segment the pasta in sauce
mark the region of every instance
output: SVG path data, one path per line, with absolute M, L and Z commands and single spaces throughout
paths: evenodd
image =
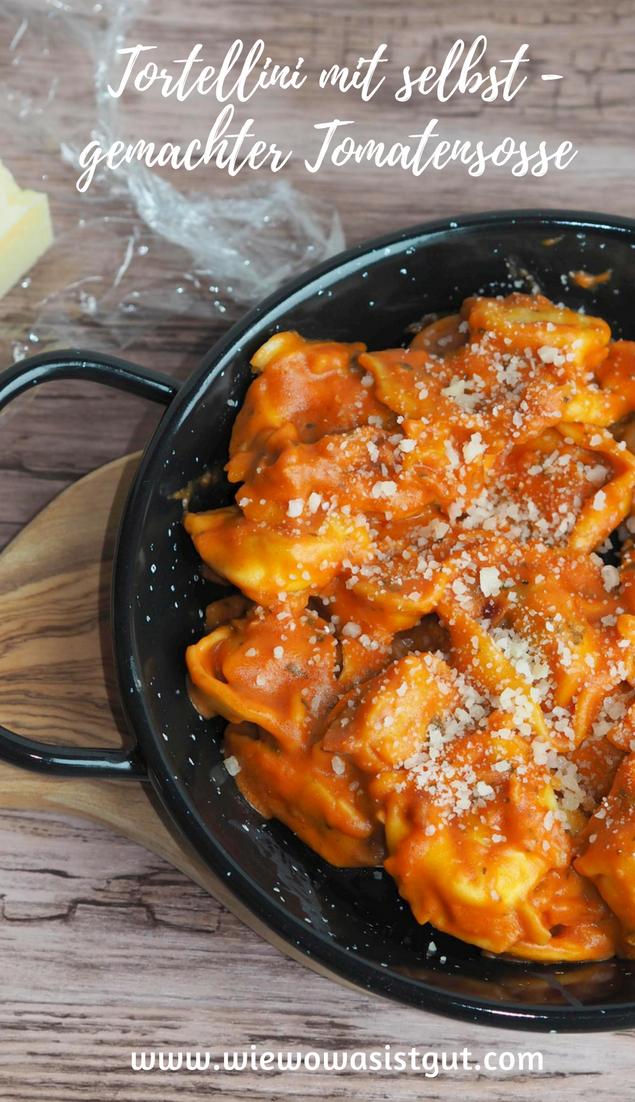
M 255 376 L 234 425 L 227 473 L 239 486 L 233 506 L 185 516 L 185 526 L 206 566 L 239 591 L 208 608 L 208 633 L 187 651 L 187 670 L 199 710 L 226 718 L 225 763 L 246 799 L 265 816 L 280 819 L 327 861 L 339 866 L 385 866 L 417 919 L 491 952 L 540 961 L 580 961 L 635 954 L 635 552 L 631 540 L 635 458 L 625 443 L 635 403 L 635 343 L 614 340 L 605 321 L 558 306 L 539 295 L 512 294 L 505 298 L 468 298 L 459 313 L 427 323 L 407 347 L 369 353 L 363 344 L 305 339 L 296 332 L 276 333 L 251 360 Z M 620 528 L 620 562 L 610 537 Z

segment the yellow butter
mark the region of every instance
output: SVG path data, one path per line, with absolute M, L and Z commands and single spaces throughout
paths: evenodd
M 20 189 L 8 169 L 0 162 L 0 299 L 16 284 L 51 245 L 54 240 L 47 194 Z

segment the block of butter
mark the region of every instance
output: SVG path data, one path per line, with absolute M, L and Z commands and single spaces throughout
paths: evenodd
M 7 168 L 0 161 L 0 299 L 19 281 L 54 241 L 47 194 L 20 188 Z

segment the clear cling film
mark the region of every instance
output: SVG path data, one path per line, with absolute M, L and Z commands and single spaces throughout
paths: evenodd
M 34 146 L 47 158 L 47 171 L 20 182 L 49 193 L 54 226 L 56 209 L 65 209 L 64 226 L 49 253 L 20 289 L 28 296 L 30 319 L 27 327 L 8 316 L 2 327 L 2 359 L 6 363 L 47 347 L 87 343 L 105 350 L 138 348 L 150 341 L 157 317 L 191 318 L 194 325 L 219 325 L 311 264 L 319 262 L 344 247 L 344 238 L 338 214 L 326 201 L 308 196 L 283 177 L 254 175 L 238 180 L 208 176 L 204 170 L 183 180 L 136 162 L 96 172 L 89 192 L 83 196 L 75 189 L 81 152 L 90 141 L 105 146 L 131 138 L 126 104 L 109 93 L 109 86 L 116 86 L 125 67 L 125 56 L 117 52 L 135 39 L 146 10 L 145 0 L 103 0 L 99 3 L 8 0 L 0 10 L 0 29 L 6 55 L 0 79 L 0 130 L 3 156 L 11 169 L 11 149 L 24 153 Z M 41 80 L 41 57 L 47 57 L 46 80 Z M 73 207 L 73 218 L 66 217 L 70 194 Z M 69 83 L 74 107 L 69 110 Z

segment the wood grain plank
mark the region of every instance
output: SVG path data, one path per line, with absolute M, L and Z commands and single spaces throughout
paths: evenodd
M 634 1033 L 560 1038 L 500 1034 L 418 1013 L 338 987 L 281 956 L 182 874 L 105 828 L 63 816 L 51 791 L 49 812 L 0 814 L 0 936 L 4 980 L 0 1006 L 0 1096 L 7 1102 L 101 1102 L 107 1096 L 127 1102 L 217 1095 L 231 1100 L 384 1099 L 450 1099 L 459 1090 L 471 1099 L 516 1102 L 625 1099 L 632 1080 Z M 421 177 L 362 168 L 327 170 L 313 179 L 295 163 L 286 177 L 307 193 L 337 205 L 349 243 L 420 219 L 496 207 L 552 205 L 632 213 L 632 103 L 635 90 L 635 8 L 630 0 L 540 0 L 522 7 L 503 0 L 427 0 L 426 5 L 376 0 L 281 0 L 266 6 L 258 0 L 154 1 L 137 23 L 138 39 L 157 43 L 164 60 L 183 55 L 196 37 L 216 57 L 238 33 L 263 36 L 277 61 L 302 52 L 312 73 L 331 62 L 350 63 L 380 40 L 390 43 L 390 80 L 402 64 L 439 60 L 454 37 L 485 31 L 501 57 L 523 39 L 532 45 L 532 70 L 564 72 L 566 79 L 548 87 L 537 82 L 511 105 L 483 109 L 479 103 L 451 103 L 438 111 L 426 103 L 400 108 L 385 94 L 363 109 L 354 103 L 354 117 L 376 137 L 390 140 L 416 129 L 434 112 L 450 134 L 570 137 L 581 149 L 571 170 L 539 181 L 493 175 L 470 181 L 457 170 Z M 94 467 L 145 444 L 159 412 L 133 399 L 87 385 L 59 383 L 22 397 L 0 421 L 0 545 L 4 544 L 59 490 Z M 429 1080 L 380 1076 L 269 1076 L 135 1075 L 128 1069 L 129 1047 L 238 1047 L 252 1043 L 353 1049 L 387 1042 L 442 1047 L 539 1048 L 547 1054 L 544 1078 Z M 9 362 L 13 344 L 31 331 L 41 299 L 58 288 L 61 278 L 92 279 L 123 258 L 130 221 L 121 223 L 114 244 L 90 248 L 92 201 L 80 201 L 51 136 L 33 120 L 16 145 L 3 151 L 22 182 L 36 187 L 45 174 L 60 244 L 37 268 L 28 287 L 17 289 L 0 304 L 0 362 Z M 83 315 L 76 295 L 72 336 L 59 325 L 60 303 L 53 299 L 31 349 L 71 341 L 114 351 L 184 377 L 237 310 L 222 287 L 223 314 L 210 295 L 200 294 L 194 320 L 175 314 L 175 252 L 151 248 L 137 275 L 144 285 L 160 290 L 116 331 Z M 291 99 L 273 94 L 258 100 L 256 118 L 264 137 L 289 141 L 301 156 L 315 149 L 312 121 L 342 113 L 342 103 L 330 92 L 317 97 L 309 88 Z M 60 68 L 66 78 L 61 100 L 70 133 L 90 70 L 71 45 L 16 70 L 0 34 L 0 81 L 9 78 L 27 96 Z M 164 140 L 204 130 L 210 105 L 194 102 L 185 114 L 148 97 L 124 104 L 131 131 Z M 56 693 L 28 702 L 16 682 L 11 689 L 0 680 L 0 706 L 32 731 L 61 730 Z M 95 705 L 96 680 L 86 664 L 72 705 L 78 731 L 104 739 L 111 728 Z M 228 183 L 210 170 L 187 183 L 212 194 Z M 0 30 L 4 31 L 12 9 L 0 9 Z M 88 232 L 79 232 L 77 222 L 87 215 Z
M 477 1059 L 489 1048 L 544 1052 L 544 1073 L 536 1078 L 460 1075 L 425 1083 L 425 1097 L 447 1099 L 463 1088 L 473 1100 L 540 1099 L 547 1090 L 556 1102 L 594 1096 L 603 1102 L 619 1097 L 632 1067 L 634 1031 L 602 1038 L 602 1058 L 591 1037 L 546 1037 L 522 1033 L 497 1034 L 485 1028 L 433 1017 L 337 986 L 282 957 L 195 885 L 141 849 L 96 826 L 7 812 L 0 815 L 0 847 L 2 862 L 3 919 L 0 925 L 0 951 L 5 962 L 0 1020 L 4 1064 L 20 1080 L 20 1091 L 7 1097 L 46 1099 L 46 1077 L 49 1072 L 61 1099 L 96 1099 L 94 1075 L 107 1075 L 108 1087 L 130 1101 L 158 1095 L 168 1101 L 200 1092 L 209 1075 L 132 1074 L 129 1066 L 131 1049 L 209 1049 L 215 1058 L 227 1049 L 318 1049 L 367 1050 L 389 1043 L 402 1048 L 461 1050 L 467 1043 Z M 281 1077 L 262 1073 L 220 1077 L 204 1089 L 231 1098 L 288 1098 L 415 1099 L 423 1096 L 424 1088 L 416 1075 L 396 1078 L 386 1074 L 333 1077 L 310 1074 Z M 72 962 L 50 945 L 81 945 Z M 61 849 L 70 843 L 73 853 L 72 870 L 60 864 Z M 10 950 L 19 936 L 20 962 Z

